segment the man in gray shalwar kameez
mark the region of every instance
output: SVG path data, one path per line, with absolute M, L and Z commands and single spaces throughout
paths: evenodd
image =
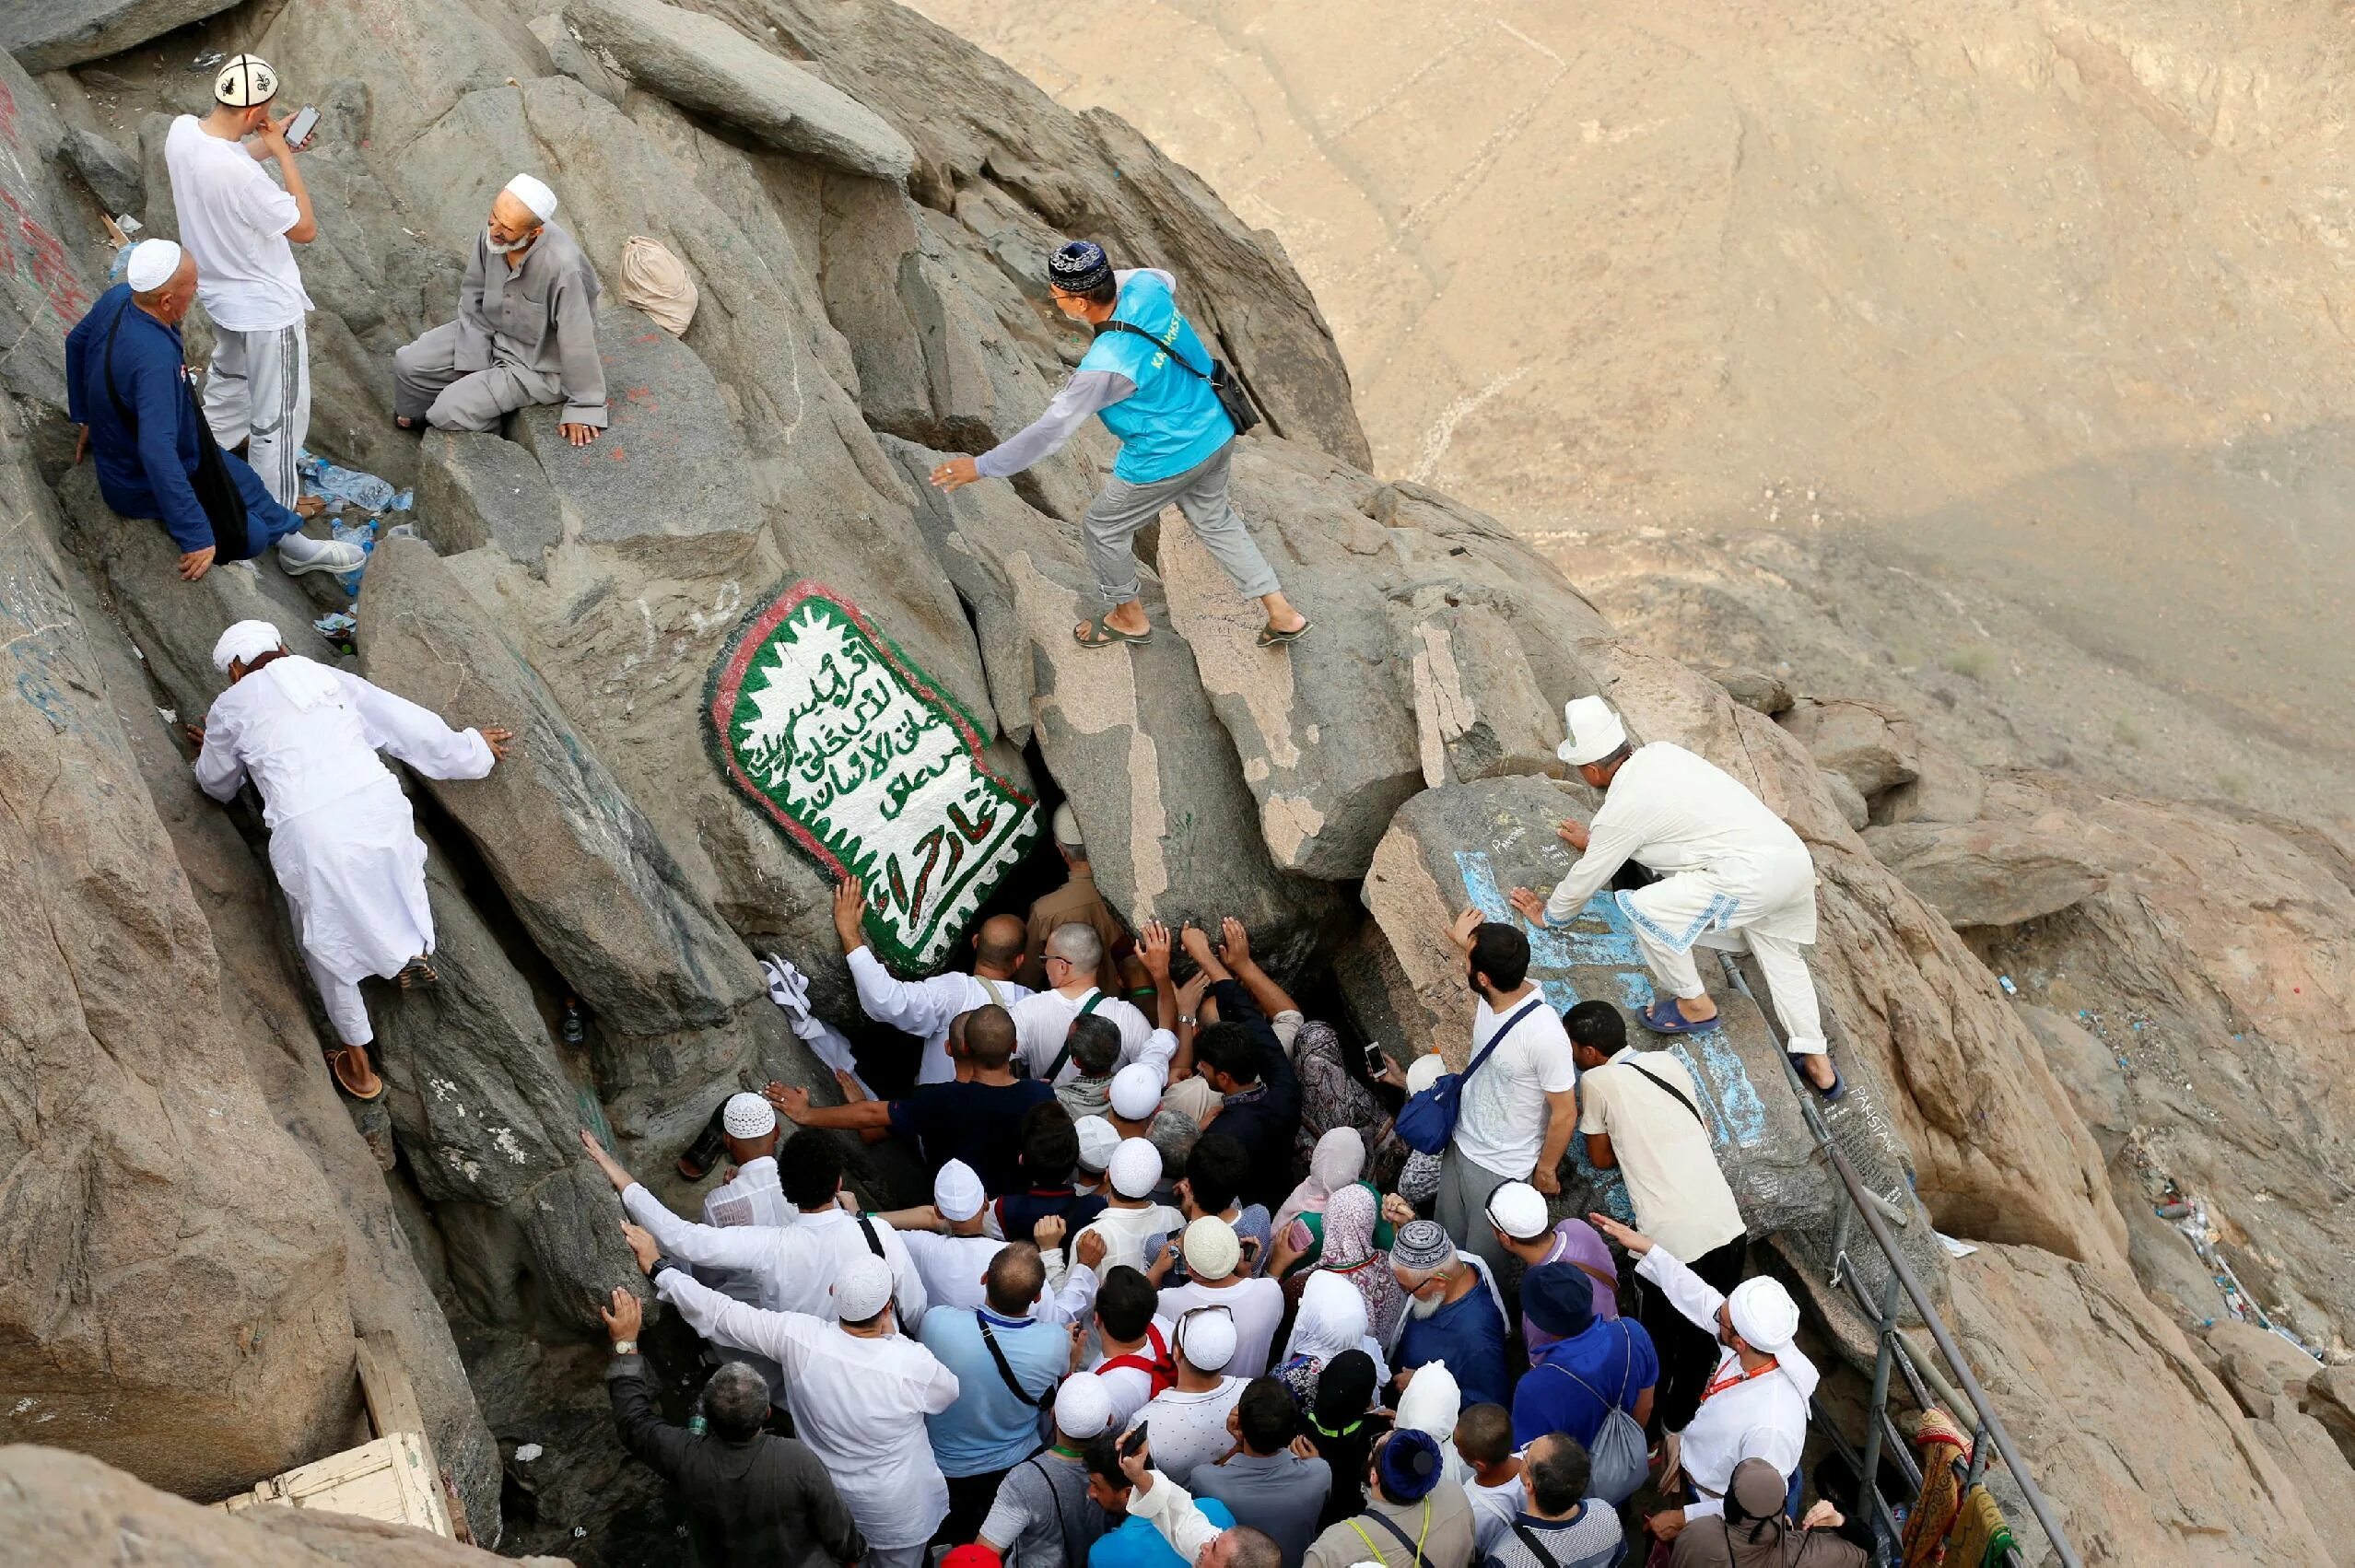
M 486 431 L 496 429 L 502 415 L 530 404 L 562 404 L 565 411 L 558 430 L 575 446 L 588 445 L 607 424 L 605 383 L 594 322 L 600 287 L 593 269 L 571 235 L 549 223 L 558 202 L 545 182 L 520 173 L 494 199 L 488 226 L 477 238 L 462 284 L 458 321 L 430 330 L 395 353 L 395 416 L 401 427 Z

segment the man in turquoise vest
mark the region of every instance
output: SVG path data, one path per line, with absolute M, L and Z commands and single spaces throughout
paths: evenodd
M 1236 427 L 1209 383 L 1213 357 L 1174 303 L 1174 277 L 1157 269 L 1114 271 L 1100 245 L 1073 240 L 1049 258 L 1049 288 L 1058 310 L 1099 330 L 1075 371 L 1037 421 L 986 453 L 947 459 L 931 475 L 935 486 L 950 491 L 980 478 L 1007 478 L 1060 450 L 1090 414 L 1099 416 L 1122 447 L 1111 479 L 1091 506 L 1083 523 L 1085 545 L 1100 591 L 1112 610 L 1075 627 L 1075 640 L 1091 649 L 1149 641 L 1152 628 L 1141 602 L 1132 543 L 1135 533 L 1174 500 L 1241 591 L 1260 600 L 1268 618 L 1258 638 L 1263 648 L 1289 644 L 1308 630 L 1309 623 L 1291 603 L 1227 498 Z

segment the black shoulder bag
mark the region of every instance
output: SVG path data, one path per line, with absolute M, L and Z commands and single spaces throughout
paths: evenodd
M 1208 373 L 1193 368 L 1175 347 L 1140 326 L 1116 318 L 1102 323 L 1098 330 L 1123 331 L 1147 339 L 1195 379 L 1206 381 L 1240 438 L 1262 422 L 1247 392 L 1223 361 L 1213 356 Z M 1172 338 L 1176 335 L 1175 323 L 1183 322 L 1183 317 L 1173 312 Z
M 217 561 L 245 560 L 253 553 L 249 541 L 247 507 L 205 417 L 196 404 L 193 388 L 187 388 L 186 405 L 194 415 L 198 438 L 197 465 L 190 483 L 212 528 Z M 121 397 L 111 373 L 112 348 L 123 316 L 135 307 L 126 302 L 109 327 L 100 374 L 117 417 L 135 439 L 138 427 L 135 417 Z
M 978 1309 L 975 1309 L 976 1320 L 984 1344 L 990 1355 L 1002 1380 L 1013 1394 L 1026 1407 L 1038 1410 L 1042 1404 L 1041 1398 L 1033 1396 L 1022 1387 L 990 1327 L 985 1315 Z
M 1708 1129 L 1707 1121 L 1690 1098 L 1670 1082 L 1630 1059 L 1625 1065 L 1671 1096 L 1689 1112 L 1706 1132 Z

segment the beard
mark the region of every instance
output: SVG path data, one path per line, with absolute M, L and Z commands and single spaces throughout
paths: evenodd
M 487 249 L 494 253 L 502 255 L 510 254 L 526 248 L 535 240 L 539 231 L 535 228 L 512 241 L 501 242 L 486 227 L 485 234 L 485 242 Z
M 1411 1317 L 1417 1319 L 1429 1318 L 1447 1305 L 1447 1294 L 1443 1292 L 1427 1299 L 1419 1295 L 1408 1297 L 1408 1308 Z

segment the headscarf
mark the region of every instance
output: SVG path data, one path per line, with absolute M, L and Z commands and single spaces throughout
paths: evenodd
M 1390 1344 L 1406 1310 L 1406 1298 L 1390 1270 L 1388 1256 L 1375 1246 L 1374 1235 L 1378 1215 L 1377 1196 L 1363 1184 L 1353 1184 L 1333 1193 L 1325 1209 L 1321 1256 L 1317 1273 L 1338 1273 L 1351 1283 L 1363 1299 L 1369 1326 L 1365 1331 L 1385 1346 Z
M 1370 1411 L 1377 1386 L 1377 1369 L 1372 1357 L 1362 1350 L 1353 1348 L 1340 1352 L 1327 1363 L 1315 1381 L 1308 1412 L 1319 1435 L 1343 1435 L 1349 1426 Z
M 1329 1132 L 1347 1126 L 1360 1133 L 1371 1170 L 1377 1180 L 1389 1173 L 1383 1168 L 1404 1156 L 1390 1151 L 1396 1141 L 1391 1120 L 1371 1091 L 1348 1069 L 1339 1034 L 1328 1024 L 1309 1020 L 1301 1024 L 1294 1041 L 1295 1069 L 1299 1084 L 1301 1108 L 1294 1157 L 1295 1168 L 1307 1169 L 1313 1177 L 1313 1151 Z
M 1775 1356 L 1781 1371 L 1791 1380 L 1802 1398 L 1811 1398 L 1821 1376 L 1816 1366 L 1793 1342 L 1799 1322 L 1798 1307 L 1782 1282 L 1768 1276 L 1755 1276 L 1740 1282 L 1727 1297 L 1728 1313 L 1735 1331 L 1754 1349 Z
M 1396 1426 L 1430 1434 L 1435 1441 L 1443 1459 L 1445 1478 L 1463 1483 L 1470 1472 L 1453 1447 L 1453 1434 L 1463 1406 L 1459 1385 L 1443 1360 L 1435 1360 L 1417 1367 L 1396 1405 Z
M 1380 1375 L 1375 1359 L 1362 1350 L 1350 1350 L 1330 1360 L 1298 1398 L 1308 1417 L 1308 1436 L 1320 1456 L 1328 1461 L 1333 1483 L 1319 1516 L 1320 1528 L 1359 1513 L 1365 1507 L 1367 1462 L 1372 1444 L 1389 1427 L 1388 1418 L 1372 1411 Z
M 1273 1222 L 1272 1230 L 1280 1235 L 1295 1218 L 1305 1212 L 1323 1212 L 1334 1193 L 1357 1182 L 1363 1173 L 1365 1153 L 1363 1136 L 1353 1125 L 1330 1128 L 1317 1138 L 1308 1160 L 1308 1174 L 1283 1201 Z M 1308 1028 L 1324 1028 L 1323 1024 L 1304 1026 L 1304 1039 Z
M 1345 1276 L 1319 1270 L 1309 1276 L 1304 1288 L 1285 1352 L 1286 1359 L 1304 1358 L 1321 1365 L 1351 1350 L 1362 1349 L 1369 1328 L 1365 1302 Z

